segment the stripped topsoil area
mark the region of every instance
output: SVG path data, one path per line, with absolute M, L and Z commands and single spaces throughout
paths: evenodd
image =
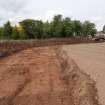
M 79 38 L 54 38 L 56 39 L 51 39 L 37 40 L 22 40 L 24 41 L 20 40 L 15 41 L 17 40 L 3 40 L 5 41 L 1 40 L 0 43 L 0 58 L 2 58 L 13 54 L 22 50 L 23 50 L 35 47 L 43 47 L 48 46 L 63 45 L 71 44 L 86 43 L 97 43 L 93 40 L 86 39 L 84 38 L 85 39 L 81 38 L 83 39 Z
M 84 73 L 81 72 L 81 71 L 73 60 L 66 55 L 66 53 L 56 46 L 57 47 L 48 47 L 30 48 L 26 50 L 21 51 L 10 56 L 4 58 L 0 60 L 0 105 L 99 105 L 97 91 L 95 87 L 95 83 L 89 76 Z

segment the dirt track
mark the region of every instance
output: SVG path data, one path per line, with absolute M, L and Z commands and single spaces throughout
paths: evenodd
M 80 70 L 73 60 L 68 58 L 68 57 L 65 53 L 60 50 L 62 49 L 58 50 L 57 48 L 46 47 L 42 47 L 44 48 L 31 48 L 17 53 L 11 56 L 4 58 L 0 60 L 0 105 L 99 105 L 98 103 L 96 90 L 95 85 L 93 80 L 91 80 L 89 76 L 81 72 Z
M 96 82 L 96 85 L 98 89 L 99 96 L 100 102 L 101 103 L 104 105 L 105 105 L 105 43 L 99 43 L 101 44 L 96 43 L 98 44 L 84 44 L 72 45 L 64 46 L 63 48 L 67 53 L 69 56 L 73 58 L 78 65 L 83 71 L 84 72 L 90 75 L 92 79 L 93 78 Z

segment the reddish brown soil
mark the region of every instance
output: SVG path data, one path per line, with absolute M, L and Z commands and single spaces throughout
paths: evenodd
M 64 45 L 71 44 L 86 43 L 95 43 L 95 41 L 86 39 L 84 38 L 85 39 L 81 38 L 83 39 L 79 38 L 59 38 L 57 39 L 56 37 L 55 39 L 51 39 L 37 40 L 32 40 L 18 41 L 11 41 L 13 40 L 5 41 L 0 41 L 0 58 L 2 58 L 13 54 L 22 50 L 29 49 L 27 48 L 40 47 L 50 46 L 59 45 Z
M 0 60 L 0 105 L 98 105 L 97 94 L 94 81 L 91 80 L 89 76 L 81 72 L 77 65 L 75 63 L 72 59 L 68 58 L 66 54 L 60 50 L 56 48 L 48 47 L 44 47 L 40 48 L 33 48 L 25 50 L 22 51 L 11 56 L 4 58 Z

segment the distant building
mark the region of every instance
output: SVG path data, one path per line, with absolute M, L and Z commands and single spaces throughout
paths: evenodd
M 97 33 L 95 36 L 95 41 L 105 41 L 105 26 L 104 24 L 103 30 L 98 32 Z
M 103 33 L 105 33 L 105 24 L 103 28 Z

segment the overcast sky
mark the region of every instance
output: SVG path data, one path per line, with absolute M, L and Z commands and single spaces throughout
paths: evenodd
M 98 29 L 101 30 L 103 26 L 105 23 L 105 0 L 0 0 L 0 26 L 8 20 L 10 20 L 13 24 L 18 22 L 24 19 L 28 18 L 37 19 L 41 19 L 45 21 L 46 20 L 51 20 L 54 15 L 57 14 L 62 14 L 62 15 L 71 17 L 73 19 L 77 19 L 82 21 L 87 20 L 89 20 L 95 23 Z

